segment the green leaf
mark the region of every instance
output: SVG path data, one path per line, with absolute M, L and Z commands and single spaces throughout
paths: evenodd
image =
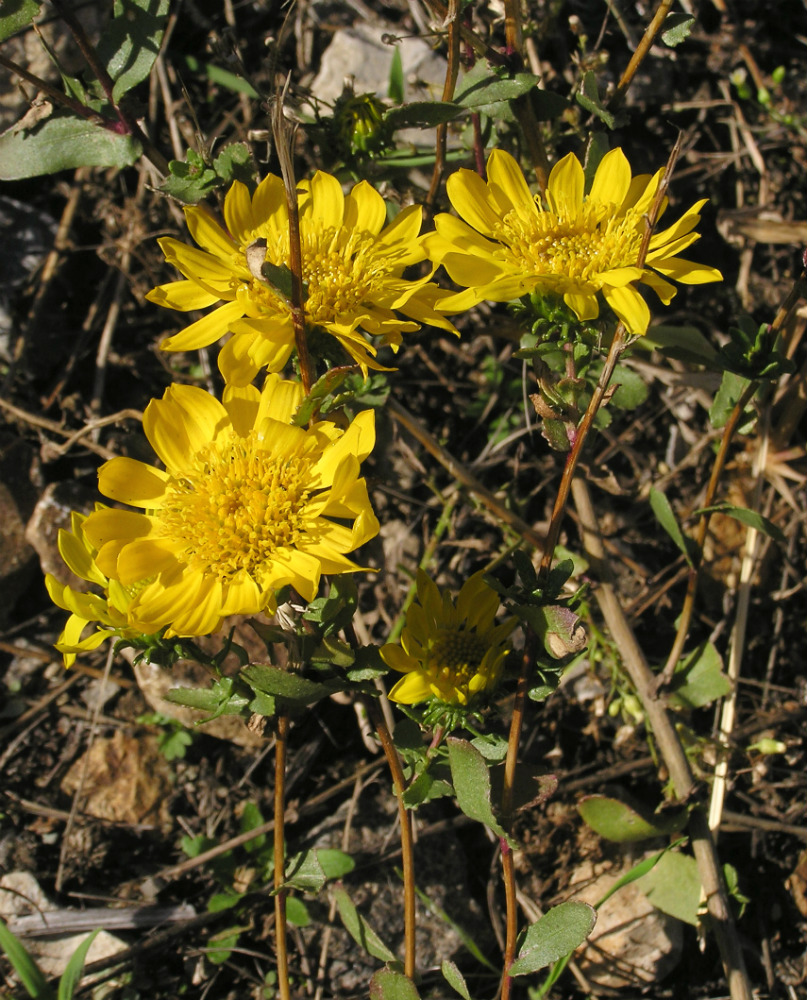
M 333 679 L 319 682 L 310 680 L 298 674 L 265 664 L 251 664 L 240 672 L 240 676 L 251 688 L 282 700 L 287 708 L 308 706 L 344 688 L 344 683 L 337 679 Z
M 165 696 L 168 701 L 212 714 L 199 721 L 198 726 L 224 715 L 238 715 L 248 705 L 249 699 L 235 689 L 233 679 L 224 677 L 214 682 L 209 689 L 179 688 L 169 689 Z
M 593 71 L 588 71 L 584 76 L 580 90 L 575 95 L 576 101 L 586 110 L 593 114 L 610 129 L 616 128 L 618 123 L 616 116 L 604 107 L 599 94 L 597 79 Z
M 695 18 L 683 12 L 671 12 L 665 17 L 661 32 L 662 41 L 669 47 L 676 47 L 688 38 L 695 23 Z
M 320 864 L 327 879 L 339 878 L 351 872 L 355 869 L 355 862 L 351 856 L 344 852 L 338 849 L 328 848 L 319 848 L 316 852 Z
M 256 176 L 256 169 L 248 144 L 241 142 L 233 142 L 228 145 L 218 154 L 213 162 L 213 166 L 217 176 L 224 185 L 230 185 L 234 180 L 239 180 L 248 187 L 254 187 Z
M 405 98 L 405 82 L 401 51 L 401 45 L 395 45 L 390 66 L 390 70 L 388 86 L 388 97 L 395 105 L 403 105 Z
M 294 896 L 286 896 L 286 917 L 288 922 L 294 926 L 301 927 L 309 926 L 311 922 L 311 918 L 308 909 L 303 901 Z
M 13 127 L 0 136 L 0 180 L 15 180 L 44 175 L 84 166 L 94 166 L 122 168 L 134 164 L 142 153 L 141 145 L 133 137 L 119 134 L 86 120 L 67 115 L 54 115 L 31 130 L 15 131 Z
M 100 933 L 100 929 L 92 932 L 81 943 L 71 957 L 59 981 L 57 1000 L 72 1000 L 73 995 L 83 976 L 84 967 L 87 955 L 96 936 Z
M 284 881 L 284 887 L 296 889 L 314 894 L 318 893 L 327 881 L 327 877 L 318 858 L 316 850 L 307 850 L 289 859 L 287 863 Z
M 465 87 L 455 98 L 455 103 L 465 108 L 476 109 L 495 104 L 514 100 L 538 87 L 540 78 L 530 73 L 520 72 L 509 78 L 504 78 L 495 73 L 490 73 L 488 68 L 486 75 L 477 80 L 473 74 L 467 74 L 464 81 Z
M 30 24 L 39 11 L 40 3 L 36 0 L 3 0 L 0 18 L 0 42 L 5 40 L 16 32 Z
M 511 976 L 521 976 L 536 972 L 574 951 L 588 936 L 596 921 L 595 909 L 588 904 L 576 901 L 569 901 L 551 909 L 535 923 L 530 925 L 525 932 L 517 957 L 508 971 Z
M 704 514 L 719 513 L 733 518 L 772 538 L 781 545 L 785 545 L 787 540 L 780 528 L 764 515 L 752 510 L 727 503 L 723 503 L 695 511 L 696 514 Z
M 30 996 L 36 1000 L 54 1000 L 54 993 L 37 964 L 14 934 L 10 932 L 4 921 L 0 920 L 0 946 L 16 972 Z
M 453 120 L 466 111 L 456 103 L 446 102 L 412 102 L 407 104 L 387 110 L 384 114 L 382 119 L 385 125 L 394 130 L 409 128 L 432 128 Z
M 161 753 L 167 761 L 171 761 L 185 758 L 186 749 L 193 743 L 193 735 L 185 729 L 181 727 L 177 727 L 165 732 L 160 735 L 158 745 Z
M 649 327 L 646 335 L 636 341 L 636 346 L 649 348 L 656 347 L 669 357 L 687 362 L 711 367 L 715 364 L 718 353 L 696 327 L 690 326 L 677 327 L 660 324 Z
M 625 410 L 634 410 L 648 398 L 649 390 L 643 378 L 638 373 L 623 365 L 616 365 L 610 385 L 617 385 L 616 390 L 609 400 L 609 405 Z
M 708 642 L 702 644 L 693 651 L 685 655 L 676 666 L 668 702 L 675 707 L 690 709 L 700 708 L 728 695 L 731 690 L 731 683 L 722 670 L 723 665 L 720 655 L 714 645 Z
M 226 911 L 238 905 L 243 898 L 242 894 L 232 890 L 213 894 L 208 901 L 207 910 L 210 913 L 218 913 Z
M 508 741 L 504 737 L 491 733 L 480 735 L 471 740 L 471 745 L 475 747 L 482 755 L 487 760 L 494 762 L 502 761 L 506 757 L 508 745 Z
M 247 801 L 244 806 L 240 819 L 240 833 L 246 833 L 259 828 L 266 822 L 257 804 L 251 801 Z M 267 835 L 264 833 L 253 838 L 245 843 L 244 847 L 247 853 L 253 854 L 262 850 L 267 842 Z
M 506 832 L 496 819 L 491 803 L 491 781 L 488 767 L 479 751 L 466 741 L 450 736 L 447 741 L 452 778 L 459 807 L 463 813 L 473 819 L 486 825 L 498 836 L 504 838 L 513 846 Z
M 619 843 L 632 843 L 647 839 L 668 835 L 681 830 L 687 822 L 687 809 L 676 810 L 659 816 L 645 814 L 635 807 L 610 797 L 598 794 L 584 797 L 578 804 L 578 810 L 584 821 L 598 834 L 608 840 Z
M 392 970 L 387 969 L 376 972 L 369 983 L 369 1000 L 420 1000 L 420 996 L 412 980 L 407 977 L 402 973 Z
M 442 961 L 441 970 L 444 977 L 451 987 L 465 1000 L 472 1000 L 464 978 L 455 963 L 448 960 Z
M 746 388 L 750 383 L 749 379 L 730 371 L 725 371 L 722 376 L 721 384 L 709 411 L 710 422 L 717 429 L 724 427 L 730 415 Z M 749 403 L 739 427 L 740 431 L 747 430 L 750 423 L 754 416 L 754 412 L 749 399 Z
M 261 96 L 250 83 L 241 76 L 209 63 L 203 63 L 195 57 L 189 54 L 184 57 L 185 64 L 194 73 L 201 71 L 209 81 L 224 87 L 235 93 L 240 93 L 257 100 Z
M 112 96 L 114 102 L 119 102 L 123 95 L 147 78 L 158 55 L 169 13 L 169 0 L 115 0 L 112 22 L 102 34 L 96 50 L 98 57 L 115 83 Z
M 391 963 L 396 962 L 396 957 L 383 942 L 358 911 L 344 888 L 338 886 L 333 892 L 341 920 L 346 929 L 357 943 L 372 956 L 384 962 Z
M 700 900 L 701 886 L 695 858 L 678 852 L 667 852 L 650 872 L 639 880 L 637 884 L 654 907 L 691 925 L 697 925 L 698 921 L 697 914 Z
M 402 799 L 406 808 L 413 809 L 428 801 L 454 794 L 454 789 L 449 781 L 439 775 L 444 771 L 448 777 L 446 766 L 432 765 L 415 779 L 405 790 Z
M 224 930 L 209 939 L 207 946 L 204 950 L 207 958 L 212 964 L 222 964 L 228 960 L 237 944 L 241 933 L 249 928 L 243 927 L 232 927 Z
M 527 623 L 543 643 L 546 653 L 554 659 L 563 659 L 569 655 L 576 654 L 584 649 L 588 641 L 586 630 L 580 622 L 580 617 L 569 608 L 562 605 L 517 605 L 514 609 L 519 618 Z
M 658 521 L 684 555 L 689 568 L 694 568 L 693 555 L 695 545 L 694 541 L 683 534 L 671 506 L 664 493 L 651 486 L 649 498 L 651 507 Z

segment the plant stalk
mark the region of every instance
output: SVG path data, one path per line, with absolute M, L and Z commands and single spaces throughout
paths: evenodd
M 274 869 L 276 950 L 277 962 L 278 988 L 280 1000 L 291 1000 L 288 963 L 286 907 L 287 890 L 283 888 L 285 877 L 285 841 L 284 834 L 285 812 L 285 781 L 289 719 L 288 714 L 280 712 L 277 717 L 277 727 L 275 753 L 274 825 Z
M 459 71 L 461 32 L 462 0 L 449 0 L 447 23 L 448 35 L 448 58 L 442 98 L 443 103 L 453 101 Z M 435 163 L 430 188 L 425 202 L 429 215 L 433 215 L 435 202 L 445 168 L 447 133 L 447 123 L 441 123 L 436 130 Z
M 414 979 L 416 971 L 416 896 L 414 872 L 414 854 L 411 815 L 404 805 L 403 796 L 405 789 L 405 780 L 400 760 L 389 730 L 376 700 L 368 697 L 363 700 L 369 716 L 375 728 L 390 770 L 397 803 L 401 834 L 402 863 L 404 887 L 404 936 L 405 944 L 404 973 L 409 979 Z

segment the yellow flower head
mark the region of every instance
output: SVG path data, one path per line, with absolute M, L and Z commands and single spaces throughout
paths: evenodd
M 636 283 L 649 285 L 667 305 L 677 291 L 667 278 L 690 284 L 723 280 L 718 269 L 677 258 L 678 254 L 700 238 L 693 230 L 706 199 L 696 202 L 673 226 L 652 236 L 644 269 L 637 266 L 638 253 L 647 224 L 646 215 L 654 200 L 663 171 L 633 178 L 626 156 L 617 148 L 607 153 L 599 163 L 589 194 L 584 193 L 584 169 L 572 153 L 562 159 L 552 168 L 546 193 L 546 207 L 531 194 L 518 163 L 508 153 L 494 149 L 487 164 L 487 183 L 474 172 L 463 168 L 447 180 L 447 193 L 461 220 L 443 213 L 435 218 L 436 232 L 424 240 L 428 254 L 437 263 L 442 263 L 453 280 L 467 289 L 439 303 L 448 312 L 462 311 L 484 300 L 508 301 L 532 292 L 558 294 L 582 322 L 599 315 L 599 292 L 633 335 L 645 335 L 651 315 Z
M 96 560 L 101 572 L 136 593 L 128 612 L 130 622 L 149 635 L 167 626 L 166 637 L 204 635 L 216 631 L 226 615 L 274 612 L 276 591 L 289 583 L 309 602 L 316 595 L 321 574 L 340 574 L 360 569 L 345 556 L 377 534 L 378 526 L 359 467 L 374 446 L 374 412 L 362 411 L 344 431 L 324 420 L 306 430 L 289 423 L 303 397 L 301 385 L 270 375 L 262 392 L 252 387 L 226 388 L 222 404 L 197 386 L 171 385 L 161 400 L 152 400 L 144 413 L 144 429 L 165 470 L 125 457 L 114 458 L 99 469 L 99 489 L 107 496 L 141 510 L 103 509 L 90 515 L 83 528 L 98 553 Z
M 364 334 L 381 337 L 381 344 L 399 347 L 403 333 L 415 331 L 423 321 L 456 332 L 451 324 L 433 308 L 445 294 L 426 277 L 412 282 L 401 277 L 406 268 L 425 259 L 420 232 L 423 211 L 419 205 L 406 208 L 386 228 L 386 205 L 380 194 L 366 181 L 359 182 L 346 197 L 337 178 L 321 171 L 297 185 L 306 322 L 334 336 L 366 374 L 368 368 L 384 370 L 372 357 L 377 353 Z M 295 344 L 288 299 L 262 274 L 263 264 L 289 267 L 289 223 L 283 179 L 271 174 L 262 181 L 251 198 L 246 185 L 235 181 L 224 199 L 224 229 L 204 207 L 185 208 L 189 231 L 201 250 L 169 237 L 158 241 L 166 257 L 187 279 L 155 287 L 146 298 L 160 305 L 183 311 L 202 309 L 220 303 L 215 310 L 162 343 L 163 350 L 186 351 L 213 344 L 229 330 L 233 335 L 221 351 L 218 364 L 227 383 L 241 386 L 249 384 L 262 367 L 276 373 L 283 368 Z
M 381 656 L 391 668 L 406 675 L 395 684 L 389 695 L 390 699 L 405 704 L 413 704 L 434 698 L 451 705 L 469 706 L 480 696 L 493 690 L 498 684 L 509 647 L 507 640 L 518 620 L 513 616 L 498 626 L 493 625 L 500 598 L 483 580 L 483 573 L 473 574 L 462 587 L 455 604 L 448 591 L 441 592 L 426 574 L 419 570 L 417 580 L 417 600 L 407 611 L 407 624 L 401 635 L 401 646 L 388 644 L 381 648 Z
M 52 574 L 47 574 L 45 580 L 50 597 L 57 606 L 70 612 L 70 616 L 55 646 L 63 655 L 66 668 L 70 667 L 78 654 L 95 649 L 108 638 L 137 638 L 141 633 L 130 628 L 127 614 L 132 598 L 118 581 L 108 579 L 96 562 L 97 551 L 85 535 L 84 524 L 88 518 L 74 511 L 71 515 L 71 530 L 60 529 L 58 539 L 59 552 L 68 567 L 76 576 L 98 586 L 104 593 L 104 597 L 88 592 L 81 592 L 61 583 Z M 82 640 L 82 634 L 89 623 L 98 623 L 98 629 Z

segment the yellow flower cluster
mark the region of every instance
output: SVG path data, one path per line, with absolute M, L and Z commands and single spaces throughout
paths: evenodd
M 218 360 L 226 384 L 221 401 L 193 386 L 173 385 L 144 411 L 144 429 L 161 466 L 118 456 L 99 469 L 100 493 L 127 508 L 99 506 L 87 518 L 74 513 L 70 531 L 60 532 L 60 550 L 69 570 L 102 593 L 83 593 L 47 577 L 51 598 L 71 615 L 58 643 L 67 664 L 111 636 L 128 639 L 144 635 L 192 637 L 217 631 L 226 615 L 274 612 L 279 589 L 290 584 L 307 602 L 315 599 L 321 576 L 361 569 L 348 557 L 380 530 L 359 468 L 375 443 L 373 411 L 360 412 L 346 427 L 323 419 L 305 428 L 293 423 L 304 396 L 301 383 L 280 378 L 296 344 L 286 280 L 291 272 L 289 218 L 283 181 L 271 174 L 251 193 L 237 181 L 224 197 L 223 224 L 201 206 L 185 209 L 188 228 L 198 248 L 168 237 L 159 241 L 166 258 L 184 276 L 149 292 L 150 301 L 182 312 L 213 309 L 162 343 L 163 350 L 186 351 L 224 342 Z M 306 331 L 323 333 L 364 372 L 384 368 L 376 359 L 378 346 L 398 349 L 404 335 L 425 324 L 456 333 L 448 317 L 485 300 L 506 301 L 534 292 L 559 295 L 581 321 L 597 317 L 602 297 L 633 335 L 646 333 L 651 313 L 638 287 L 645 284 L 667 304 L 676 292 L 669 279 L 693 284 L 721 280 L 718 270 L 677 256 L 699 238 L 695 231 L 703 201 L 697 202 L 672 227 L 653 235 L 642 267 L 637 258 L 661 175 L 632 177 L 625 155 L 617 148 L 604 156 L 586 194 L 583 167 L 571 153 L 556 164 L 550 175 L 544 203 L 532 194 L 516 160 L 501 150 L 490 154 L 486 180 L 463 168 L 448 178 L 447 193 L 459 217 L 440 213 L 433 232 L 423 236 L 421 206 L 406 207 L 388 224 L 386 203 L 365 180 L 345 194 L 337 178 L 321 171 L 297 186 Z M 477 573 L 466 582 L 455 602 L 422 573 L 400 646 L 386 645 L 381 654 L 389 666 L 403 674 L 390 695 L 408 705 L 433 698 L 457 706 L 470 706 L 498 684 L 515 618 L 495 626 L 498 598 Z M 443 291 L 430 278 L 440 264 L 462 291 Z M 416 278 L 407 270 L 428 260 L 432 271 Z M 251 384 L 262 371 L 266 377 L 262 390 Z

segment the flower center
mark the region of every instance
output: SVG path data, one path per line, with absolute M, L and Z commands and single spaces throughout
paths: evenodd
M 443 630 L 437 639 L 431 645 L 428 667 L 435 679 L 449 682 L 453 686 L 461 688 L 467 693 L 467 687 L 472 678 L 477 674 L 488 647 L 482 638 L 477 633 L 468 631 Z
M 369 300 L 378 300 L 380 286 L 388 275 L 395 270 L 395 256 L 383 256 L 377 252 L 374 236 L 366 232 L 350 232 L 332 227 L 323 227 L 316 231 L 301 233 L 302 277 L 307 289 L 305 312 L 311 324 L 320 326 L 337 321 L 351 323 L 357 312 L 364 312 L 363 303 Z M 273 312 L 289 310 L 281 296 L 261 281 L 253 280 L 249 286 L 249 296 L 258 307 Z M 288 236 L 282 235 L 267 245 L 266 260 L 278 266 L 290 264 Z
M 630 209 L 621 217 L 615 216 L 607 206 L 584 203 L 573 218 L 560 217 L 538 205 L 538 211 L 525 219 L 512 210 L 503 219 L 496 236 L 503 245 L 497 254 L 518 267 L 523 273 L 541 276 L 566 278 L 576 283 L 589 281 L 596 276 L 620 267 L 635 266 L 642 237 L 642 216 Z
M 167 488 L 165 505 L 155 513 L 159 533 L 182 545 L 182 554 L 191 568 L 226 581 L 243 569 L 255 579 L 279 548 L 294 546 L 303 533 L 311 535 L 311 526 L 305 518 L 305 509 L 312 487 L 310 459 L 295 455 L 279 457 L 264 449 L 253 430 L 247 438 L 234 437 L 212 443 L 196 454 L 194 467 Z

